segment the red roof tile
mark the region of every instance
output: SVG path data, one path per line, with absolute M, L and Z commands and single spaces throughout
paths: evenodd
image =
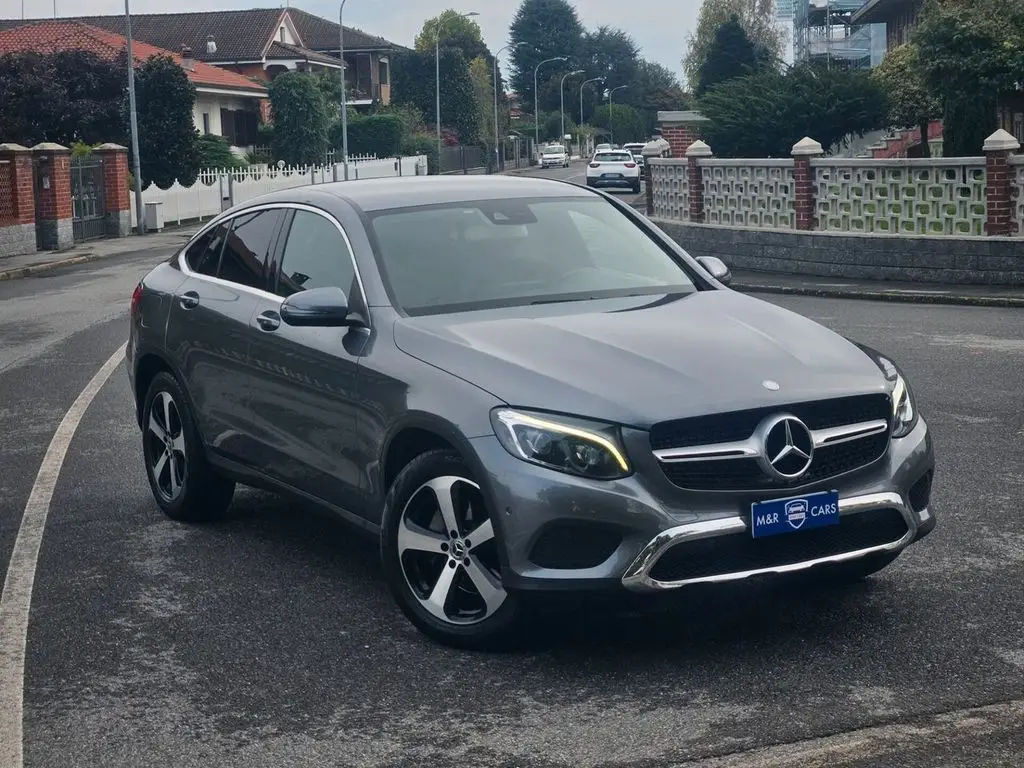
M 74 21 L 58 21 L 34 22 L 0 31 L 0 54 L 18 51 L 33 51 L 41 53 L 49 53 L 71 50 L 83 50 L 91 52 L 104 59 L 110 60 L 116 58 L 126 47 L 127 41 L 124 36 Z M 201 87 L 245 91 L 255 96 L 265 96 L 267 92 L 264 87 L 239 74 L 198 61 L 193 60 L 185 71 L 194 86 Z M 143 42 L 133 41 L 133 57 L 140 64 L 153 56 L 162 55 L 171 57 L 179 66 L 183 66 L 182 55 Z

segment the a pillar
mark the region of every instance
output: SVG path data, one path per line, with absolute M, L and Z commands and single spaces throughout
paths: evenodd
M 45 250 L 62 250 L 73 246 L 73 214 L 71 185 L 70 150 L 56 143 L 42 143 L 32 147 L 33 161 L 37 165 L 36 214 L 36 226 L 39 233 L 39 246 Z
M 699 139 L 700 129 L 709 120 L 697 111 L 658 111 L 658 123 L 661 135 L 670 146 L 669 157 L 682 158 L 686 156 L 686 151 L 693 142 Z
M 132 225 L 130 198 L 130 179 L 127 147 L 107 142 L 92 151 L 101 158 L 103 163 L 105 214 L 106 212 L 106 232 L 109 237 L 126 237 L 131 233 Z
M 820 143 L 807 136 L 793 146 L 791 153 L 794 159 L 794 178 L 795 188 L 794 193 L 796 226 L 796 230 L 809 231 L 814 229 L 815 215 L 815 195 L 814 191 L 815 177 L 811 162 L 811 158 L 823 155 L 823 149 Z
M 1011 196 L 1011 188 L 1014 182 L 1011 176 L 1012 170 L 1009 164 L 1009 156 L 1021 148 L 1015 137 L 1003 129 L 999 129 L 985 140 L 983 150 L 986 157 L 986 203 L 987 215 L 985 227 L 986 234 L 993 236 L 1006 236 L 1016 232 L 1017 224 L 1013 219 L 1013 202 Z
M 31 150 L 18 144 L 0 144 L 0 257 L 36 252 L 35 212 L 32 173 L 33 169 Z
M 687 181 L 688 211 L 689 221 L 693 223 L 701 223 L 705 220 L 703 178 L 700 158 L 709 158 L 713 155 L 711 147 L 703 141 L 698 139 L 689 146 L 685 153 L 687 161 Z

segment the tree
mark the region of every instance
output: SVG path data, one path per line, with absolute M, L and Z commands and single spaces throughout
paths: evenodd
M 776 23 L 776 0 L 704 0 L 699 13 L 696 31 L 689 37 L 687 52 L 683 60 L 684 70 L 691 89 L 696 87 L 706 60 L 714 42 L 718 29 L 734 15 L 738 16 L 741 25 L 757 51 L 759 61 L 767 65 L 773 65 L 781 60 L 784 43 L 782 30 Z
M 827 147 L 843 142 L 849 135 L 859 135 L 885 127 L 888 115 L 885 94 L 866 71 L 834 69 L 804 63 L 784 73 L 769 70 L 745 77 L 733 79 L 712 88 L 699 102 L 699 108 L 710 121 L 703 133 L 717 157 L 789 157 L 793 145 L 807 135 Z
M 611 104 L 611 110 L 607 104 L 596 109 L 593 119 L 594 125 L 611 133 L 616 143 L 620 144 L 644 140 L 646 136 L 644 120 L 636 109 L 628 105 L 622 104 Z
M 894 48 L 887 53 L 881 65 L 872 71 L 872 77 L 886 93 L 889 107 L 889 122 L 891 127 L 904 129 L 919 128 L 922 139 L 921 144 L 923 156 L 929 156 L 928 129 L 931 121 L 942 117 L 942 103 L 929 89 L 924 80 L 917 46 L 909 43 Z
M 752 74 L 758 69 L 758 56 L 753 43 L 749 39 L 741 24 L 737 15 L 733 15 L 730 19 L 719 27 L 699 74 L 695 95 L 700 97 L 711 87 L 735 78 Z
M 326 109 L 332 118 L 340 118 L 341 108 L 341 90 L 340 75 L 337 71 L 329 70 L 314 75 L 317 87 L 323 96 Z M 349 108 L 349 117 L 353 115 L 353 110 Z M 351 94 L 346 94 L 347 100 L 351 100 Z
M 168 56 L 153 56 L 136 70 L 135 83 L 141 172 L 143 187 L 152 182 L 163 189 L 171 186 L 176 180 L 184 186 L 191 186 L 197 177 L 200 165 L 200 157 L 197 143 L 198 133 L 194 125 L 193 110 L 195 91 L 184 70 Z
M 948 156 L 975 155 L 995 126 L 997 100 L 1002 95 L 1016 90 L 1018 83 L 1024 81 L 1024 7 L 1016 0 L 973 0 L 969 4 L 947 0 L 927 0 L 912 40 L 919 48 L 919 60 L 926 85 L 942 100 L 944 115 L 944 154 Z
M 52 141 L 68 146 L 77 142 L 93 144 L 111 141 L 123 143 L 127 132 L 121 114 L 126 81 L 124 65 L 127 59 L 108 61 L 87 52 L 74 50 L 45 55 L 31 52 L 19 52 L 0 56 L 0 135 L 4 140 L 31 146 L 42 141 Z
M 316 164 L 324 162 L 328 145 L 329 116 L 322 91 L 312 75 L 302 72 L 286 72 L 275 77 L 268 89 L 274 120 L 274 156 L 292 165 Z
M 638 63 L 636 72 L 629 88 L 622 92 L 630 94 L 630 103 L 640 111 L 645 123 L 645 136 L 652 135 L 657 124 L 657 112 L 662 111 L 682 110 L 689 106 L 689 99 L 683 91 L 675 74 L 670 70 L 659 64 L 641 59 Z
M 466 61 L 471 61 L 478 57 L 483 57 L 489 63 L 492 59 L 491 53 L 483 40 L 481 30 L 477 22 L 471 17 L 467 17 L 455 10 L 449 9 L 434 17 L 426 20 L 415 40 L 415 49 L 422 53 L 433 53 L 435 49 L 435 38 L 440 27 L 440 48 L 452 48 L 461 51 Z
M 583 59 L 582 66 L 586 71 L 588 78 L 597 77 L 604 77 L 606 87 L 612 88 L 628 84 L 633 80 L 637 73 L 640 49 L 631 36 L 623 30 L 602 25 L 596 30 L 585 35 L 583 42 Z
M 513 89 L 520 97 L 524 106 L 531 110 L 534 102 L 534 89 L 533 84 L 534 70 L 538 63 L 549 58 L 564 56 L 569 59 L 568 65 L 579 59 L 583 49 L 584 29 L 573 6 L 566 0 L 523 0 L 514 17 L 510 29 L 510 41 L 514 44 L 527 43 L 511 49 L 513 69 L 510 80 Z M 540 105 L 541 109 L 558 108 L 558 92 L 557 84 L 552 93 L 551 87 L 540 93 L 546 96 Z M 548 64 L 541 72 L 542 82 L 549 81 L 556 68 L 556 64 Z M 568 66 L 562 68 L 563 72 L 577 67 Z
M 478 138 L 478 113 L 468 66 L 460 51 L 453 49 L 444 49 L 440 55 L 441 91 L 441 108 L 443 125 L 452 128 L 462 143 L 474 143 Z M 433 53 L 423 53 L 415 51 L 403 51 L 392 55 L 392 99 L 395 104 L 407 104 L 416 108 L 430 125 L 434 125 L 436 118 L 435 85 L 435 57 Z
M 227 140 L 222 137 L 212 134 L 198 136 L 197 147 L 199 155 L 199 164 L 201 169 L 219 169 L 243 167 L 247 164 L 233 153 Z
M 494 101 L 493 76 L 491 68 L 484 56 L 479 56 L 470 62 L 469 69 L 469 76 L 472 86 L 477 117 L 477 134 L 481 141 L 487 146 L 489 151 L 488 158 L 493 158 L 495 128 L 493 107 Z

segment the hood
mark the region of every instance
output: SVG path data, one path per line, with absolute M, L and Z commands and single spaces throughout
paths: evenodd
M 554 304 L 400 319 L 395 327 L 395 344 L 406 353 L 471 382 L 513 406 L 571 414 L 644 428 L 659 421 L 733 410 L 887 391 L 883 376 L 873 361 L 854 344 L 811 320 L 768 303 L 725 289 L 680 296 L 643 297 Z M 766 379 L 778 383 L 778 391 L 770 391 L 762 384 Z

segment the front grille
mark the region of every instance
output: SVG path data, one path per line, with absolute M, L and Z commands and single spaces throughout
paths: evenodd
M 883 394 L 873 394 L 731 412 L 658 423 L 649 431 L 652 450 L 687 447 L 743 440 L 750 436 L 763 419 L 772 414 L 787 412 L 797 416 L 812 430 L 822 429 L 880 419 L 888 419 L 891 413 L 890 396 Z
M 903 516 L 895 509 L 880 509 L 842 517 L 839 525 L 754 540 L 748 532 L 682 543 L 668 550 L 651 569 L 650 577 L 660 581 L 674 581 L 788 565 L 896 542 L 906 535 L 908 528 Z
M 888 395 L 867 395 L 699 417 L 657 424 L 651 429 L 651 442 L 654 450 L 739 441 L 749 438 L 763 419 L 773 414 L 790 413 L 800 418 L 812 431 L 881 419 L 888 420 L 892 408 Z M 811 467 L 802 477 L 789 481 L 772 478 L 765 474 L 753 458 L 659 463 L 667 478 L 675 485 L 683 489 L 733 491 L 741 490 L 758 491 L 793 488 L 820 481 L 864 467 L 880 459 L 886 452 L 890 436 L 888 431 L 860 439 L 815 449 Z

